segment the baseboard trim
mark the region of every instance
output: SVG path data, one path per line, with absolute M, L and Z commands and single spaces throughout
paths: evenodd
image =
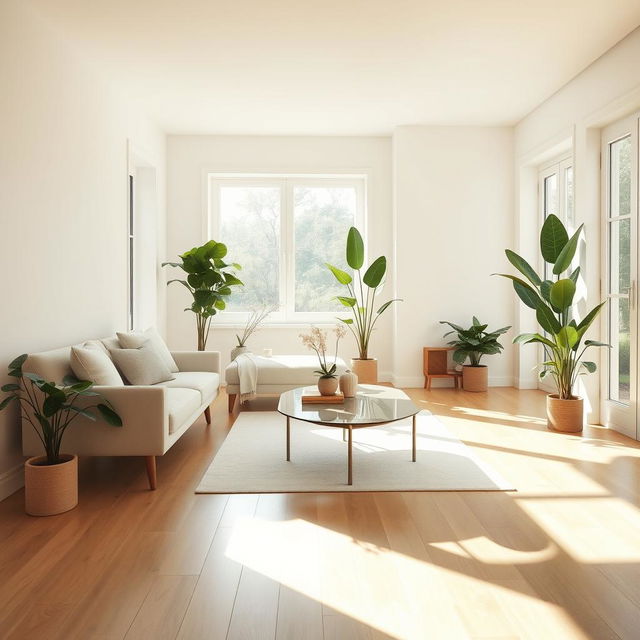
M 424 376 L 395 376 L 391 375 L 391 381 L 394 386 L 404 388 L 424 388 Z M 490 387 L 512 387 L 514 384 L 514 379 L 510 376 L 489 376 L 488 383 Z M 453 388 L 453 379 L 439 379 L 437 378 L 432 380 L 432 388 Z
M 24 476 L 23 472 L 24 464 L 21 463 L 13 468 L 0 474 L 0 501 L 3 500 L 17 491 L 24 486 Z

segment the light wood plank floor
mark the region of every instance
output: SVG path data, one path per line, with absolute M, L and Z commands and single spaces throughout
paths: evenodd
M 599 639 L 640 637 L 640 449 L 635 442 L 600 427 L 589 427 L 581 437 L 548 432 L 544 423 L 544 395 L 540 392 L 496 388 L 483 395 L 445 389 L 408 391 L 417 403 L 439 415 L 449 428 L 518 487 L 518 493 L 405 493 L 196 496 L 193 491 L 234 420 L 227 415 L 224 393 L 214 403 L 212 427 L 200 420 L 158 464 L 158 491 L 148 492 L 142 459 L 98 459 L 82 461 L 80 506 L 72 512 L 43 520 L 24 516 L 21 491 L 0 504 L 0 637 L 50 639 L 303 639 L 456 638 Z M 276 407 L 272 398 L 255 400 L 249 409 L 268 410 Z

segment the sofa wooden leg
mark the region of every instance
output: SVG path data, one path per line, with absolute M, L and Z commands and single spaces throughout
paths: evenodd
M 210 407 L 206 407 L 208 408 L 205 408 L 204 413 L 205 419 L 207 424 L 211 424 L 211 418 Z
M 155 490 L 157 485 L 156 460 L 156 456 L 146 456 L 146 467 L 150 490 Z
M 228 397 L 228 412 L 232 414 L 235 404 L 236 394 L 229 394 Z

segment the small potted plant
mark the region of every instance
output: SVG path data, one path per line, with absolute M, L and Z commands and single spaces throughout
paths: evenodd
M 16 382 L 6 384 L 0 389 L 8 394 L 0 403 L 0 411 L 13 401 L 19 404 L 22 419 L 30 423 L 35 430 L 43 445 L 45 455 L 28 459 L 25 463 L 25 506 L 28 514 L 38 516 L 53 515 L 67 511 L 77 506 L 77 456 L 60 453 L 62 439 L 66 430 L 78 415 L 95 422 L 99 416 L 111 426 L 121 427 L 123 422 L 106 400 L 92 404 L 85 403 L 84 398 L 101 398 L 99 394 L 91 390 L 93 382 L 81 381 L 72 376 L 66 377 L 61 385 L 46 381 L 40 376 L 21 370 L 28 354 L 23 354 L 9 364 L 9 376 L 15 378 Z
M 314 372 L 319 375 L 318 385 L 318 389 L 321 395 L 326 396 L 335 395 L 339 382 L 337 376 L 337 366 L 336 362 L 338 354 L 338 348 L 339 340 L 347 333 L 343 326 L 336 326 L 334 332 L 336 340 L 335 351 L 335 355 L 332 361 L 327 358 L 327 332 L 316 327 L 312 327 L 309 334 L 299 334 L 304 346 L 316 352 L 319 362 L 320 369 Z
M 545 220 L 540 235 L 541 258 L 552 267 L 552 279 L 546 279 L 538 275 L 528 262 L 511 250 L 506 250 L 507 259 L 527 280 L 508 274 L 495 274 L 512 280 L 515 292 L 524 304 L 535 311 L 538 323 L 546 333 L 533 333 L 521 334 L 514 339 L 514 343 L 541 344 L 546 355 L 539 374 L 540 379 L 552 377 L 558 392 L 547 396 L 547 425 L 549 429 L 567 432 L 578 432 L 582 430 L 584 419 L 583 399 L 573 394 L 578 375 L 596 372 L 596 363 L 582 359 L 587 349 L 591 347 L 609 347 L 610 345 L 594 340 L 584 340 L 586 333 L 605 303 L 598 304 L 579 321 L 573 317 L 572 309 L 580 270 L 579 266 L 570 271 L 572 261 L 575 255 L 583 225 L 570 238 L 564 226 L 557 216 L 551 214 Z
M 236 334 L 237 344 L 231 351 L 231 360 L 233 361 L 239 355 L 248 351 L 246 344 L 251 335 L 255 332 L 273 310 L 273 308 L 263 305 L 262 307 L 251 311 L 245 324 L 242 335 Z
M 234 271 L 242 268 L 236 263 L 228 263 L 223 260 L 227 253 L 227 247 L 223 243 L 210 240 L 202 246 L 193 248 L 180 256 L 181 262 L 166 262 L 161 264 L 182 269 L 187 275 L 186 280 L 178 279 L 169 280 L 167 284 L 178 282 L 188 289 L 193 298 L 192 305 L 184 309 L 196 314 L 197 342 L 197 348 L 200 352 L 205 350 L 211 323 L 211 318 L 226 307 L 226 300 L 232 293 L 231 286 L 244 285 L 236 276 Z
M 477 318 L 473 315 L 471 327 L 467 329 L 445 320 L 439 323 L 448 325 L 454 330 L 446 333 L 443 338 L 456 333 L 456 339 L 448 342 L 448 345 L 454 347 L 453 360 L 457 363 L 462 365 L 463 388 L 468 391 L 479 392 L 487 391 L 488 385 L 488 368 L 479 362 L 484 355 L 496 354 L 502 352 L 503 346 L 498 342 L 497 338 L 508 331 L 512 327 L 508 326 L 491 332 L 487 331 L 487 324 L 481 324 Z M 465 364 L 468 358 L 470 364 Z
M 353 277 L 348 273 L 330 264 L 326 264 L 338 282 L 347 288 L 348 296 L 337 296 L 337 300 L 351 311 L 352 317 L 339 320 L 347 326 L 356 339 L 358 348 L 358 358 L 351 358 L 351 369 L 357 376 L 361 383 L 375 384 L 377 380 L 377 360 L 369 355 L 369 344 L 374 327 L 383 312 L 399 299 L 388 300 L 375 310 L 375 298 L 383 287 L 387 265 L 385 256 L 381 256 L 372 262 L 363 275 L 362 270 L 364 263 L 364 243 L 360 233 L 355 227 L 351 227 L 348 233 L 346 248 L 346 262 L 353 271 Z

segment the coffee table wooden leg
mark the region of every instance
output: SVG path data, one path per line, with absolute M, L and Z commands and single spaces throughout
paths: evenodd
M 349 425 L 348 430 L 348 485 L 352 485 L 352 431 L 352 427 L 353 426 Z
M 416 415 L 413 415 L 412 420 L 412 461 L 415 462 L 416 460 Z
M 286 422 L 286 460 L 290 462 L 290 419 L 287 415 Z

